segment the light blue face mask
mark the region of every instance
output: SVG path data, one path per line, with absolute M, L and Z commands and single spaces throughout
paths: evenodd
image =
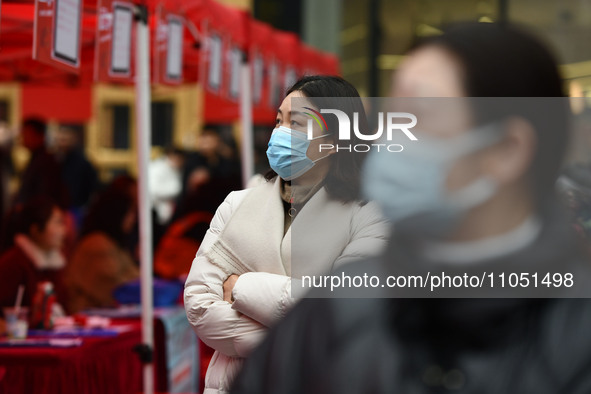
M 326 134 L 313 138 L 309 140 L 306 133 L 288 128 L 283 126 L 274 129 L 268 144 L 267 155 L 271 168 L 283 179 L 287 181 L 294 179 L 302 175 L 308 171 L 320 160 L 328 157 L 328 155 L 313 161 L 307 157 L 307 151 L 311 141 L 325 137 L 331 134 Z
M 498 186 L 494 180 L 486 177 L 481 177 L 458 190 L 451 192 L 446 191 L 445 183 L 451 167 L 458 158 L 471 154 L 494 144 L 503 137 L 499 125 L 488 125 L 468 132 L 458 137 L 446 140 L 436 140 L 422 137 L 417 141 L 404 142 L 404 151 L 395 153 L 384 151 L 370 153 L 363 167 L 362 184 L 362 192 L 365 198 L 376 201 L 380 205 L 385 216 L 394 223 L 396 231 L 425 236 L 440 236 L 451 230 L 468 210 L 485 202 L 495 194 Z

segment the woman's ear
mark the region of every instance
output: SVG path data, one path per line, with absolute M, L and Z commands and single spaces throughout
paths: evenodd
M 504 129 L 503 133 L 504 137 L 499 143 L 489 149 L 489 154 L 487 158 L 486 166 L 488 174 L 494 179 L 501 184 L 506 184 L 511 183 L 526 176 L 532 162 L 537 144 L 537 140 L 533 126 L 526 120 L 520 117 L 513 117 L 506 120 L 503 124 Z

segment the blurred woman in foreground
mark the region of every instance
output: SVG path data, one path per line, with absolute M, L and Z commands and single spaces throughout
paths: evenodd
M 418 286 L 374 291 L 374 299 L 341 299 L 304 300 L 280 323 L 246 363 L 233 393 L 430 393 L 451 391 L 457 393 L 588 393 L 591 389 L 591 299 L 567 297 L 589 297 L 589 256 L 584 253 L 566 215 L 554 198 L 554 185 L 564 155 L 568 134 L 568 102 L 562 98 L 562 85 L 555 60 L 535 38 L 511 26 L 484 23 L 460 25 L 415 47 L 401 64 L 394 79 L 393 97 L 413 98 L 404 102 L 417 113 L 423 131 L 402 155 L 375 155 L 366 160 L 364 192 L 380 204 L 396 231 L 386 254 L 378 261 L 365 261 L 347 268 L 346 273 L 370 272 L 385 280 L 385 275 L 422 278 L 447 276 L 494 279 L 496 284 L 478 285 L 422 289 Z M 520 280 L 516 286 L 500 283 L 502 275 Z M 494 100 L 461 99 L 465 97 L 499 98 Z M 440 110 L 451 102 L 454 112 Z M 420 97 L 453 97 L 436 101 Z M 542 283 L 549 272 L 551 284 Z

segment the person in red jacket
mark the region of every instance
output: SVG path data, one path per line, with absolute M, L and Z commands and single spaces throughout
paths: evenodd
M 0 307 L 11 306 L 15 303 L 19 286 L 24 285 L 23 306 L 30 307 L 39 283 L 43 281 L 52 281 L 59 302 L 64 303 L 63 288 L 61 277 L 66 261 L 61 251 L 66 229 L 63 212 L 54 202 L 45 197 L 37 197 L 24 204 L 18 204 L 10 215 L 8 228 L 9 232 L 5 234 L 6 244 L 10 246 L 0 255 Z

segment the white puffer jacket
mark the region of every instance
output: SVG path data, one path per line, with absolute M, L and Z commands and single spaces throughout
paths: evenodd
M 267 328 L 282 317 L 295 301 L 291 296 L 291 274 L 322 274 L 342 264 L 380 254 L 386 245 L 389 228 L 373 204 L 343 203 L 329 199 L 324 187 L 315 194 L 296 217 L 287 233 L 283 235 L 284 210 L 279 191 L 279 181 L 264 183 L 256 189 L 257 201 L 261 201 L 260 207 L 252 210 L 252 223 L 244 223 L 244 237 L 262 238 L 270 245 L 277 244 L 280 251 L 275 259 L 267 248 L 260 248 L 260 252 L 251 262 L 252 271 L 240 275 L 233 290 L 234 304 L 223 301 L 223 283 L 230 274 L 211 261 L 207 255 L 233 215 L 252 189 L 230 193 L 218 209 L 193 262 L 185 287 L 184 300 L 188 319 L 201 340 L 216 350 L 208 368 L 204 394 L 227 393 L 242 364 L 242 360 L 262 340 Z

